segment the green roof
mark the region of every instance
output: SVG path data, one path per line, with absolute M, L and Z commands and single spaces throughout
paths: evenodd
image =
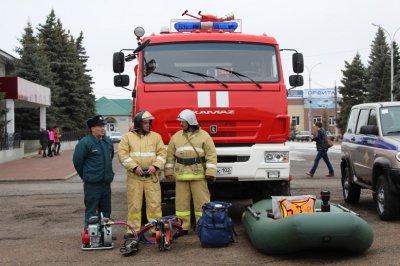
M 109 99 L 105 97 L 102 97 L 96 101 L 96 113 L 105 116 L 111 116 L 116 115 L 129 116 L 131 115 L 132 105 L 132 100 L 128 99 Z

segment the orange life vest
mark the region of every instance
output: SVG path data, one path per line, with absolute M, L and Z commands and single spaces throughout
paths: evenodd
M 279 206 L 281 211 L 282 217 L 283 218 L 294 215 L 300 213 L 313 213 L 314 211 L 315 199 L 310 197 L 308 197 L 301 199 L 297 200 L 293 200 L 283 199 L 279 201 Z

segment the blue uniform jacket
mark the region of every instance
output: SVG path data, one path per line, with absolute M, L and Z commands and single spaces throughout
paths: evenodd
M 76 170 L 79 175 L 84 182 L 87 183 L 108 182 L 108 183 L 112 182 L 114 177 L 114 173 L 112 169 L 112 160 L 114 156 L 114 151 L 113 144 L 109 137 L 104 137 L 104 139 L 100 140 L 92 135 L 93 134 L 89 134 L 81 139 L 77 145 L 76 145 L 73 157 L 73 163 Z

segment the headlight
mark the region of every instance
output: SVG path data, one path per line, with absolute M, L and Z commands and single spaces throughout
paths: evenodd
M 269 152 L 265 152 L 264 157 L 266 163 L 288 163 L 289 161 L 289 152 L 279 152 L 267 151 Z
M 396 154 L 396 158 L 399 162 L 400 160 L 400 152 L 397 152 Z

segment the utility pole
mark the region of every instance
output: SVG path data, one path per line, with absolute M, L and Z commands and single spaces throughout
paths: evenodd
M 314 65 L 310 68 L 308 68 L 305 64 L 306 69 L 308 70 L 309 78 L 309 92 L 308 90 L 309 98 L 309 103 L 308 116 L 309 124 L 308 131 L 312 132 L 312 110 L 311 93 L 311 74 L 313 69 L 317 66 L 321 64 L 321 62 L 318 63 Z
M 335 90 L 335 115 L 334 120 L 335 118 L 334 122 L 335 130 L 335 138 L 337 139 L 338 134 L 337 119 L 338 114 L 337 109 L 337 103 L 338 99 L 337 92 L 336 80 L 335 82 L 334 88 Z

